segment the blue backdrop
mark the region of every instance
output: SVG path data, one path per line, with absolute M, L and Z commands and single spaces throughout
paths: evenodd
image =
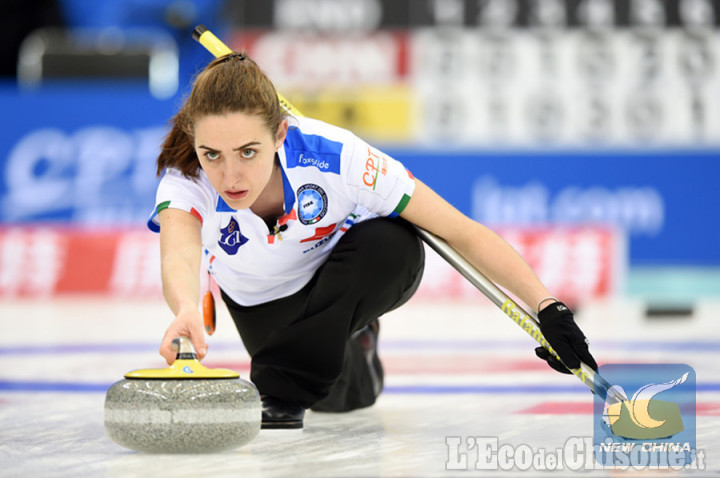
M 395 156 L 403 161 L 416 177 L 424 180 L 463 212 L 488 225 L 523 224 L 607 224 L 616 226 L 628 234 L 631 264 L 704 265 L 720 265 L 720 150 L 646 150 L 642 151 L 481 152 L 450 153 L 436 152 L 398 151 Z
M 404 162 L 409 169 L 465 213 L 489 225 L 561 223 L 565 224 L 596 223 L 616 225 L 629 235 L 631 264 L 720 265 L 720 150 L 564 151 L 454 151 L 439 147 L 431 149 L 386 147 L 385 151 Z M 154 162 L 168 122 L 181 99 L 158 100 L 150 96 L 145 85 L 112 87 L 88 85 L 58 86 L 34 92 L 20 92 L 11 84 L 0 88 L 0 102 L 4 114 L 0 138 L 0 220 L 4 223 L 48 222 L 88 226 L 143 225 L 153 206 L 156 183 Z

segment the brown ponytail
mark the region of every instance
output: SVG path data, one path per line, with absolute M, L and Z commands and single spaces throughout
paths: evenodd
M 193 135 L 194 125 L 201 118 L 211 115 L 221 115 L 239 112 L 257 115 L 262 118 L 274 137 L 285 114 L 279 103 L 274 85 L 257 64 L 243 53 L 233 53 L 215 60 L 196 76 L 191 93 L 180 110 L 171 120 L 172 129 L 166 137 L 157 161 L 157 172 L 160 176 L 165 168 L 172 167 L 178 169 L 187 177 L 197 177 L 200 168 L 200 164 L 194 149 Z

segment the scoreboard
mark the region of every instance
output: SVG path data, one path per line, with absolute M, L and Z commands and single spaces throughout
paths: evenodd
M 264 2 L 236 2 L 229 13 L 237 30 L 231 46 L 248 49 L 290 99 L 305 106 L 309 113 L 364 133 L 372 139 L 418 142 L 497 147 L 524 145 L 599 146 L 676 146 L 720 144 L 720 0 L 279 0 Z M 390 129 L 383 116 L 393 117 Z
M 716 0 L 281 0 L 267 1 L 241 0 L 233 3 L 230 14 L 235 23 L 245 27 L 310 29 L 320 31 L 349 31 L 438 26 L 531 27 L 540 26 L 563 27 L 628 27 L 639 26 L 682 27 L 719 26 L 720 2 Z

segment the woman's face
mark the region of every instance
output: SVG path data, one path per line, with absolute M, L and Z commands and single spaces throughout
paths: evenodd
M 284 140 L 287 129 L 287 120 L 282 122 L 276 135 L 268 129 L 262 119 L 256 115 L 237 112 L 224 115 L 214 115 L 206 116 L 197 121 L 194 126 L 194 146 L 201 165 L 211 184 L 229 206 L 234 209 L 245 209 L 251 207 L 270 181 L 274 167 L 274 156 Z

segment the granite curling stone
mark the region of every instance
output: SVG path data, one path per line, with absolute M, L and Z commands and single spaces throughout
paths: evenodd
M 105 427 L 108 435 L 117 444 L 137 451 L 149 453 L 213 453 L 237 448 L 253 440 L 259 434 L 262 413 L 259 393 L 252 383 L 239 378 L 239 374 L 231 370 L 206 368 L 197 360 L 197 356 L 188 339 L 182 337 L 174 340 L 173 345 L 178 352 L 175 362 L 168 369 L 150 369 L 133 371 L 125 375 L 125 379 L 113 384 L 107 392 L 105 402 Z

